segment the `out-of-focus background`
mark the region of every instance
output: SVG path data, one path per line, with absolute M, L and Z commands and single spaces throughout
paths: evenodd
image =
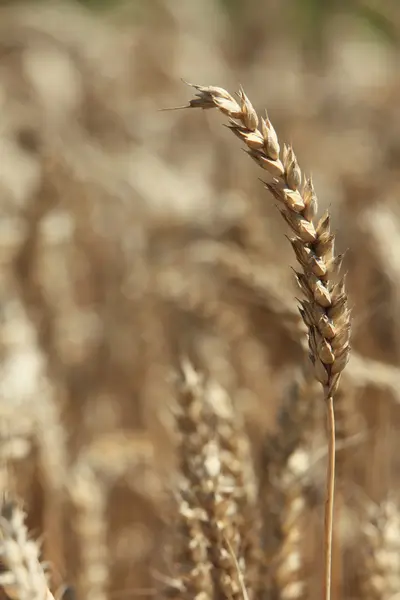
M 341 479 L 345 498 L 364 498 L 377 503 L 397 487 L 400 463 L 397 450 L 400 394 L 400 2 L 394 0 L 136 0 L 0 2 L 0 296 L 2 486 L 23 497 L 34 536 L 43 535 L 43 550 L 56 586 L 66 582 L 75 585 L 79 599 L 99 600 L 147 594 L 169 571 L 158 561 L 174 540 L 161 533 L 168 518 L 170 470 L 174 462 L 172 405 L 175 393 L 174 369 L 184 353 L 228 390 L 245 419 L 256 449 L 275 424 L 276 411 L 306 358 L 296 307 L 292 251 L 285 237 L 287 231 L 271 198 L 258 180 L 259 173 L 213 111 L 158 111 L 187 103 L 193 92 L 180 79 L 222 86 L 233 92 L 241 83 L 258 111 L 266 108 L 281 140 L 293 144 L 303 171 L 312 173 L 321 208 L 330 208 L 339 251 L 348 250 L 345 265 L 353 318 L 353 356 L 344 376 L 339 408 L 342 442 Z

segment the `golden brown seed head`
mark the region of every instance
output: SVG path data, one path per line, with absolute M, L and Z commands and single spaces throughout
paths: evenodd
M 296 274 L 298 283 L 306 298 L 302 303 L 301 314 L 309 332 L 309 345 L 317 379 L 322 383 L 327 394 L 332 394 L 338 386 L 340 374 L 348 360 L 350 348 L 350 313 L 348 309 L 344 281 L 337 283 L 331 279 L 339 273 L 343 256 L 335 256 L 334 242 L 336 238 L 330 229 L 330 217 L 327 212 L 315 225 L 314 221 L 318 206 L 317 199 L 311 177 L 307 178 L 301 188 L 302 174 L 292 147 L 284 144 L 281 158 L 278 138 L 267 114 L 260 121 L 260 132 L 258 129 L 259 119 L 249 99 L 241 88 L 238 94 L 240 114 L 231 95 L 219 88 L 204 88 L 193 86 L 199 91 L 197 105 L 208 107 L 212 103 L 223 112 L 231 117 L 230 128 L 246 144 L 247 152 L 260 167 L 268 171 L 274 179 L 265 185 L 280 204 L 278 208 L 295 236 L 290 240 L 297 259 L 304 272 Z

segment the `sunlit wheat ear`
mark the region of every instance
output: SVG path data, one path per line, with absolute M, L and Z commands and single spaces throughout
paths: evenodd
M 350 312 L 348 308 L 344 277 L 340 278 L 339 273 L 343 256 L 335 256 L 335 236 L 332 232 L 329 213 L 318 220 L 316 216 L 318 207 L 316 194 L 311 178 L 303 178 L 293 147 L 284 145 L 282 152 L 276 132 L 267 114 L 260 119 L 242 88 L 237 95 L 238 101 L 221 87 L 190 85 L 196 89 L 196 98 L 190 101 L 189 106 L 206 109 L 215 107 L 229 118 L 229 128 L 247 147 L 247 153 L 258 165 L 273 177 L 265 185 L 278 202 L 278 208 L 294 235 L 290 240 L 301 270 L 295 273 L 304 297 L 300 302 L 300 312 L 308 329 L 310 354 L 316 378 L 322 383 L 326 397 L 332 396 L 338 387 L 340 376 L 349 358 L 350 346 Z
M 10 600 L 55 600 L 49 589 L 45 573 L 40 561 L 38 544 L 33 540 L 29 538 L 25 522 L 25 514 L 14 500 L 3 499 L 1 507 L 0 520 L 0 557 L 4 569 L 0 576 L 0 583 Z

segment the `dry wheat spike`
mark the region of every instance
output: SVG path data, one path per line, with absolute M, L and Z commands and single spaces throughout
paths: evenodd
M 203 524 L 207 517 L 207 512 L 199 497 L 199 491 L 204 481 L 204 470 L 203 465 L 206 458 L 206 450 L 210 435 L 208 424 L 203 418 L 204 414 L 203 396 L 201 383 L 190 362 L 185 360 L 181 365 L 182 377 L 179 388 L 176 420 L 179 442 L 178 453 L 180 462 L 179 469 L 179 478 L 177 484 L 178 508 L 179 512 L 174 545 L 174 570 L 178 571 L 165 590 L 165 597 L 200 600 L 212 600 L 213 594 L 212 565 L 209 559 L 209 539 L 204 531 Z
M 330 228 L 330 217 L 327 212 L 317 223 L 317 199 L 311 178 L 306 178 L 302 186 L 302 174 L 292 147 L 284 144 L 282 156 L 277 135 L 267 115 L 260 119 L 242 88 L 237 92 L 238 101 L 221 87 L 188 84 L 196 90 L 195 98 L 189 102 L 188 108 L 216 108 L 229 118 L 229 129 L 246 144 L 249 156 L 273 177 L 265 185 L 279 203 L 279 209 L 294 235 L 289 239 L 302 270 L 296 272 L 297 281 L 305 297 L 300 302 L 300 312 L 308 331 L 309 350 L 316 377 L 323 387 L 327 408 L 329 435 L 329 449 L 325 519 L 325 548 L 324 599 L 330 599 L 331 575 L 335 453 L 335 434 L 333 396 L 337 389 L 341 374 L 348 361 L 350 349 L 350 314 L 345 286 L 345 278 L 339 276 L 343 255 L 335 256 L 334 246 L 335 237 Z
M 0 574 L 0 585 L 11 600 L 55 600 L 49 589 L 45 573 L 39 559 L 39 548 L 37 543 L 29 538 L 25 522 L 25 515 L 17 503 L 11 500 L 3 500 L 0 515 L 0 552 L 1 560 L 5 570 Z
M 242 600 L 244 595 L 248 598 L 253 596 L 252 585 L 255 579 L 252 574 L 257 565 L 255 546 L 256 536 L 252 536 L 256 513 L 253 509 L 257 496 L 247 440 L 231 404 L 230 398 L 217 384 L 210 381 L 206 384 L 186 358 L 182 363 L 182 383 L 179 390 L 179 410 L 177 422 L 180 440 L 179 455 L 180 459 L 179 504 L 179 528 L 183 538 L 182 550 L 176 561 L 181 572 L 173 581 L 172 589 L 167 590 L 168 596 L 201 600 L 217 597 Z
M 206 87 L 189 84 L 197 90 L 196 98 L 190 101 L 189 106 L 206 109 L 215 107 L 229 117 L 229 129 L 247 145 L 247 153 L 264 169 L 272 175 L 272 181 L 266 183 L 266 187 L 280 203 L 280 212 L 289 225 L 294 235 L 290 240 L 297 259 L 302 268 L 302 272 L 296 272 L 297 281 L 306 298 L 301 303 L 301 314 L 308 329 L 310 353 L 316 376 L 323 386 L 326 398 L 331 397 L 337 389 L 341 373 L 348 361 L 350 348 L 350 313 L 348 308 L 344 279 L 337 281 L 343 255 L 335 256 L 334 247 L 335 237 L 330 228 L 330 215 L 326 213 L 316 224 L 317 199 L 311 178 L 306 179 L 301 187 L 302 175 L 293 148 L 284 145 L 280 160 L 280 147 L 276 133 L 267 115 L 260 119 L 243 90 L 238 93 L 239 103 L 224 89 L 211 86 Z
M 387 498 L 379 505 L 370 504 L 366 507 L 367 517 L 363 524 L 361 550 L 363 561 L 363 568 L 360 573 L 361 591 L 364 598 L 368 600 L 388 600 L 398 595 L 400 588 L 400 517 L 399 506 L 397 498 Z
M 268 435 L 265 441 L 262 480 L 262 499 L 265 507 L 264 530 L 267 562 L 264 580 L 272 597 L 282 600 L 301 600 L 308 597 L 309 593 L 304 553 L 304 540 L 306 532 L 307 506 L 309 502 L 307 496 L 308 476 L 312 460 L 310 444 L 306 442 L 312 435 L 315 425 L 314 380 L 305 371 L 294 380 L 278 415 L 277 431 Z

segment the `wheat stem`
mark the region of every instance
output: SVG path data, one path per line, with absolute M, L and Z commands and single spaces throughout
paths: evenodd
M 330 600 L 331 593 L 332 559 L 333 527 L 334 501 L 335 477 L 335 418 L 333 402 L 333 397 L 329 396 L 326 400 L 327 417 L 328 427 L 328 460 L 326 480 L 325 522 L 324 533 L 325 537 L 324 544 L 324 561 L 323 596 L 324 600 Z

